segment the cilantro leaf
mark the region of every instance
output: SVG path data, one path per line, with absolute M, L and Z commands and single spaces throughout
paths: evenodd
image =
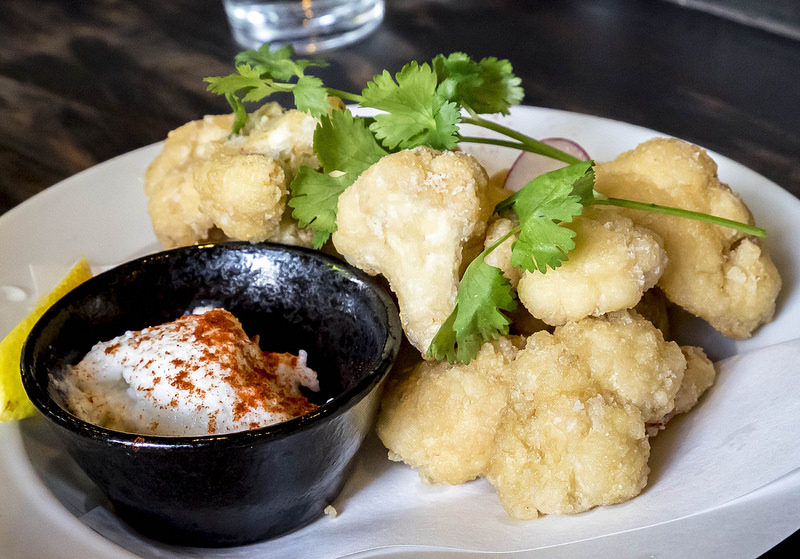
M 246 123 L 248 115 L 244 107 L 244 102 L 259 102 L 277 92 L 292 92 L 297 108 L 317 117 L 327 113 L 330 107 L 327 101 L 328 92 L 319 78 L 304 75 L 305 69 L 310 66 L 324 66 L 325 62 L 317 62 L 309 60 L 293 60 L 294 50 L 290 45 L 272 52 L 269 45 L 265 43 L 261 48 L 240 53 L 236 58 L 236 73 L 226 76 L 205 78 L 210 92 L 225 95 L 235 114 L 233 133 L 239 133 Z M 290 83 L 294 78 L 298 78 L 295 83 Z
M 370 129 L 381 142 L 390 149 L 405 149 L 426 145 L 442 150 L 454 148 L 458 141 L 458 124 L 460 120 L 459 106 L 436 95 L 437 79 L 429 65 L 412 62 L 403 67 L 394 78 L 386 71 L 375 76 L 362 93 L 361 106 L 374 108 L 386 112 L 375 116 Z
M 242 92 L 241 100 L 246 101 L 258 101 L 276 91 L 274 84 L 271 80 L 264 80 L 258 70 L 248 65 L 245 64 L 236 66 L 236 73 L 227 76 L 217 77 L 208 77 L 203 80 L 209 83 L 208 90 L 214 93 L 227 95 Z
M 272 51 L 269 44 L 264 44 L 259 49 L 245 51 L 236 55 L 235 60 L 237 66 L 245 64 L 257 69 L 265 77 L 286 82 L 296 76 L 303 76 L 306 68 L 311 66 L 324 67 L 328 64 L 322 60 L 293 59 L 296 51 L 290 44 Z
M 512 265 L 531 271 L 545 272 L 548 267 L 555 269 L 568 258 L 568 253 L 575 245 L 573 238 L 575 234 L 572 230 L 561 226 L 561 222 L 571 222 L 573 217 L 581 214 L 584 206 L 584 199 L 591 195 L 594 180 L 593 161 L 586 161 L 543 174 L 530 181 L 527 185 L 510 197 L 497 205 L 496 211 L 503 212 L 512 209 L 519 218 L 521 226 L 519 237 L 512 249 Z
M 314 248 L 320 249 L 336 229 L 338 198 L 351 183 L 346 176 L 336 176 L 320 172 L 308 166 L 302 166 L 290 185 L 292 195 L 288 202 L 289 206 L 293 208 L 293 214 L 302 228 L 311 227 L 314 231 Z
M 462 106 L 469 107 L 477 113 L 497 113 L 508 114 L 510 106 L 518 104 L 522 101 L 524 93 L 520 85 L 522 80 L 514 75 L 511 63 L 507 60 L 499 60 L 493 57 L 483 59 L 479 62 L 473 60 L 464 53 L 453 53 L 448 56 L 438 55 L 432 62 L 439 82 L 438 91 L 441 96 Z
M 236 67 L 237 73 L 221 77 L 208 77 L 204 79 L 209 84 L 207 89 L 211 92 L 224 95 L 233 109 L 235 117 L 233 128 L 233 133 L 237 133 L 243 128 L 247 121 L 248 115 L 243 102 L 255 102 L 263 99 L 278 91 L 286 91 L 287 87 L 277 84 L 271 80 L 262 78 L 261 73 L 256 69 L 248 65 L 244 64 Z
M 545 273 L 548 267 L 555 269 L 568 259 L 568 254 L 575 246 L 574 240 L 575 232 L 568 228 L 563 227 L 546 216 L 538 216 L 528 220 L 522 225 L 519 237 L 512 247 L 511 264 L 525 270 Z
M 369 120 L 362 117 L 355 117 L 348 109 L 331 111 L 330 116 L 321 118 L 314 136 L 314 149 L 325 172 L 339 171 L 358 175 L 388 153 L 378 143 L 368 129 Z
M 297 109 L 304 112 L 307 112 L 313 116 L 318 117 L 328 113 L 331 107 L 328 101 L 328 93 L 324 86 L 321 79 L 313 76 L 302 76 L 297 81 L 292 91 Z
M 314 149 L 322 167 L 321 172 L 306 166 L 302 167 L 290 185 L 291 197 L 288 202 L 301 227 L 311 227 L 314 231 L 314 247 L 321 248 L 335 230 L 339 196 L 368 168 L 387 153 L 368 130 L 367 120 L 352 115 L 349 110 L 333 110 L 330 115 L 321 117 L 314 134 Z
M 427 355 L 439 360 L 446 360 L 451 363 L 456 362 L 467 363 L 475 357 L 483 344 L 508 333 L 510 320 L 504 312 L 512 312 L 518 306 L 510 282 L 499 269 L 484 262 L 484 257 L 489 251 L 485 251 L 469 264 L 459 285 L 455 308 L 434 337 L 427 351 Z

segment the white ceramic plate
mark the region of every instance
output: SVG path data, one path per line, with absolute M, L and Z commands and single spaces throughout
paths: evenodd
M 505 521 L 491 489 L 480 482 L 446 490 L 423 488 L 408 467 L 388 464 L 378 442 L 369 440 L 356 475 L 345 491 L 338 519 L 324 518 L 304 530 L 273 542 L 231 550 L 181 550 L 148 542 L 127 531 L 108 510 L 101 495 L 68 458 L 39 417 L 0 426 L 0 537 L 3 557 L 79 557 L 83 559 L 132 556 L 128 550 L 144 556 L 306 556 L 403 556 L 419 552 L 444 556 L 472 551 L 488 554 L 505 552 L 506 556 L 566 557 L 587 553 L 600 557 L 644 555 L 754 557 L 800 527 L 800 512 L 794 504 L 800 496 L 800 473 L 790 468 L 780 479 L 769 479 L 732 500 L 697 512 L 688 508 L 664 517 L 655 525 L 620 524 L 618 529 L 603 527 L 604 515 L 625 511 L 625 505 L 574 517 L 545 518 L 527 524 Z M 32 307 L 39 293 L 49 288 L 79 257 L 86 257 L 95 271 L 159 249 L 150 226 L 143 189 L 144 170 L 162 146 L 156 144 L 113 159 L 59 183 L 0 217 L 0 335 L 5 335 Z M 794 242 L 800 237 L 800 201 L 767 179 L 728 159 L 714 154 L 721 178 L 744 196 L 759 224 L 769 229 L 768 245 L 785 281 L 776 319 L 745 342 L 730 342 L 701 327 L 693 329 L 694 341 L 717 359 L 795 339 L 800 331 L 800 296 L 796 288 L 800 265 Z M 541 138 L 559 136 L 577 140 L 596 160 L 607 160 L 658 133 L 610 120 L 554 110 L 520 107 L 507 120 L 516 128 Z M 464 532 L 426 517 L 442 506 L 461 506 L 462 500 L 480 509 L 499 527 L 477 541 L 470 526 L 462 526 Z M 491 172 L 507 167 L 514 158 L 513 151 L 477 145 L 472 148 Z M 411 495 L 392 514 L 368 513 L 359 508 L 361 498 L 390 503 L 401 495 Z M 372 514 L 374 525 L 366 538 L 359 536 L 359 515 Z M 359 547 L 357 536 L 369 541 Z M 743 469 L 749 460 L 742 456 Z

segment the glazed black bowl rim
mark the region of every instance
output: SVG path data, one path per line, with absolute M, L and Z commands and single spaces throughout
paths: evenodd
M 224 446 L 246 446 L 258 442 L 280 439 L 311 428 L 330 418 L 343 413 L 363 399 L 388 374 L 400 345 L 401 331 L 399 316 L 394 302 L 385 290 L 364 272 L 336 257 L 309 248 L 264 242 L 258 243 L 228 241 L 186 246 L 164 250 L 133 259 L 93 276 L 72 290 L 49 308 L 40 318 L 31 330 L 23 346 L 20 364 L 23 386 L 32 403 L 44 416 L 58 426 L 82 436 L 122 447 L 177 448 L 197 449 Z M 341 269 L 350 278 L 368 286 L 370 291 L 385 308 L 387 317 L 386 338 L 382 352 L 359 381 L 310 413 L 285 421 L 256 429 L 219 434 L 191 436 L 169 436 L 147 435 L 117 431 L 101 427 L 80 419 L 63 408 L 50 396 L 49 391 L 38 382 L 32 365 L 34 340 L 50 319 L 66 302 L 92 292 L 96 284 L 104 281 L 107 277 L 146 265 L 151 261 L 169 259 L 180 253 L 211 250 L 236 251 L 243 248 L 256 249 L 267 252 L 287 252 L 318 260 Z

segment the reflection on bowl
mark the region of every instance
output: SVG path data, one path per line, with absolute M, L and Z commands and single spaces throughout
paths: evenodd
M 275 537 L 303 526 L 318 518 L 341 490 L 360 444 L 373 425 L 380 386 L 394 360 L 400 344 L 401 331 L 396 308 L 387 293 L 361 272 L 330 256 L 305 249 L 266 244 L 227 243 L 174 249 L 131 261 L 87 281 L 54 305 L 33 328 L 22 354 L 22 379 L 28 395 L 63 440 L 70 455 L 110 499 L 118 515 L 147 536 L 188 545 L 235 545 Z M 81 359 L 96 342 L 172 320 L 197 306 L 225 307 L 238 317 L 249 336 L 259 335 L 263 350 L 298 353 L 301 348 L 308 352 L 308 364 L 320 377 L 319 408 L 308 414 L 282 423 L 250 431 L 195 437 L 166 437 L 115 432 L 82 421 L 54 402 L 49 389 L 50 378 Z

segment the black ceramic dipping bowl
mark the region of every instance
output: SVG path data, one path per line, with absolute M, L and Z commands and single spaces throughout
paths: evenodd
M 399 348 L 401 333 L 396 307 L 386 292 L 357 270 L 339 260 L 315 251 L 269 244 L 227 243 L 174 249 L 132 261 L 90 279 L 55 304 L 34 327 L 22 352 L 22 379 L 30 399 L 56 429 L 71 456 L 109 498 L 119 516 L 145 535 L 164 541 L 195 546 L 237 545 L 275 537 L 304 526 L 321 516 L 343 486 L 358 449 L 374 421 L 380 385 L 391 366 Z M 226 308 L 239 318 L 249 336 L 260 335 L 262 349 L 283 352 L 308 351 L 308 365 L 319 373 L 321 402 L 333 398 L 310 414 L 269 427 L 237 433 L 191 437 L 142 436 L 108 430 L 86 423 L 59 407 L 47 389 L 51 375 L 58 375 L 67 364 L 76 364 L 94 344 L 126 332 L 170 321 L 202 304 Z

